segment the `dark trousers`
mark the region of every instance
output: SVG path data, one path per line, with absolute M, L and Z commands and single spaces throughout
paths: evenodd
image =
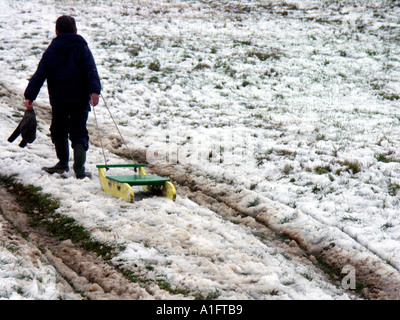
M 57 141 L 65 140 L 69 138 L 72 144 L 72 148 L 79 144 L 84 146 L 85 150 L 88 150 L 89 144 L 89 136 L 87 128 L 87 124 L 89 109 L 84 107 L 80 108 L 70 108 L 72 107 L 67 105 L 65 106 L 60 106 L 52 107 L 52 120 L 50 128 L 52 142 L 54 143 Z

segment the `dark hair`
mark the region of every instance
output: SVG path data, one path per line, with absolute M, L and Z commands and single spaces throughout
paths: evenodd
M 64 15 L 58 18 L 56 22 L 56 28 L 59 33 L 75 33 L 76 27 L 75 19 L 73 17 Z

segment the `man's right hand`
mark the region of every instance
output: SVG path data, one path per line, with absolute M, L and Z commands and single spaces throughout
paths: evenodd
M 98 104 L 99 100 L 99 94 L 95 93 L 92 93 L 91 95 L 91 99 L 90 104 L 94 107 Z
M 32 101 L 31 101 L 28 99 L 26 99 L 25 102 L 26 110 L 30 111 L 33 110 L 33 105 Z

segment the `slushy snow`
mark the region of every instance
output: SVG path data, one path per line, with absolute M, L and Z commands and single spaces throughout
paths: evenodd
M 125 245 L 126 249 L 113 258 L 112 264 L 146 275 L 149 279 L 163 279 L 174 287 L 205 295 L 218 293 L 218 299 L 355 299 L 352 294 L 329 281 L 313 266 L 289 259 L 278 249 L 267 245 L 244 223 L 236 223 L 178 193 L 176 202 L 156 197 L 144 198 L 129 204 L 101 191 L 95 166 L 104 162 L 101 148 L 92 144 L 88 153 L 87 169 L 93 173 L 93 179 L 75 180 L 72 170 L 63 178 L 46 174 L 40 167 L 57 163 L 49 135 L 49 124 L 38 118 L 37 140 L 23 149 L 6 141 L 23 115 L 23 92 L 43 53 L 53 38 L 56 18 L 63 14 L 75 15 L 79 34 L 87 40 L 95 58 L 103 87 L 103 96 L 129 146 L 146 151 L 150 164 L 171 164 L 186 172 L 226 186 L 227 190 L 248 195 L 239 199 L 238 205 L 256 211 L 261 207 L 274 214 L 266 218 L 277 230 L 300 234 L 309 244 L 336 243 L 344 248 L 381 261 L 398 277 L 400 266 L 400 232 L 399 75 L 399 4 L 395 1 L 207 1 L 23 1 L 0 0 L 0 64 L 2 85 L 21 95 L 21 100 L 10 106 L 0 99 L 0 175 L 15 175 L 21 183 L 37 185 L 60 201 L 60 213 L 74 219 L 100 241 Z M 61 294 L 52 266 L 33 262 L 20 251 L 1 241 L 0 246 L 0 298 L 5 299 L 59 299 Z M 102 99 L 95 113 L 104 137 L 116 131 Z M 47 89 L 44 85 L 36 104 L 48 105 Z M 108 163 L 125 163 L 126 159 L 107 152 Z M 90 113 L 89 124 L 94 127 L 94 116 Z

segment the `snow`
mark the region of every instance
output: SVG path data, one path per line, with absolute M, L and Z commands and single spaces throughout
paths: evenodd
M 400 278 L 400 218 L 399 187 L 400 183 L 399 124 L 399 4 L 382 1 L 252 1 L 86 1 L 14 1 L 0 0 L 0 52 L 1 84 L 21 95 L 43 52 L 54 36 L 54 19 L 63 14 L 75 15 L 79 32 L 88 42 L 97 63 L 103 86 L 103 95 L 125 138 L 132 148 L 146 150 L 149 164 L 171 164 L 230 193 L 230 201 L 256 219 L 263 219 L 275 230 L 296 236 L 308 248 L 318 248 L 333 242 L 349 257 L 356 251 L 361 262 L 365 259 L 386 264 L 382 272 Z M 74 219 L 100 241 L 123 244 L 127 248 L 112 260 L 114 264 L 140 273 L 152 266 L 146 277 L 164 279 L 176 287 L 206 295 L 218 290 L 220 299 L 354 299 L 353 295 L 327 280 L 313 266 L 286 259 L 280 250 L 265 243 L 244 223 L 235 223 L 178 193 L 176 203 L 163 198 L 143 198 L 130 205 L 101 191 L 95 165 L 104 162 L 101 148 L 91 144 L 87 166 L 94 178 L 77 181 L 71 171 L 63 178 L 46 174 L 39 168 L 56 163 L 55 155 L 48 133 L 49 124 L 40 118 L 36 142 L 23 149 L 6 141 L 23 113 L 22 101 L 11 106 L 0 100 L 0 175 L 15 174 L 21 182 L 38 186 L 61 202 L 59 212 Z M 28 258 L 4 244 L 0 246 L 0 299 L 57 299 L 61 296 L 52 265 L 32 263 Z M 101 100 L 95 114 L 105 137 L 115 128 Z M 38 105 L 48 104 L 47 89 L 44 85 L 37 100 Z M 123 159 L 108 152 L 108 163 L 123 163 Z M 158 63 L 158 69 L 150 68 L 150 63 Z M 24 271 L 31 275 L 22 281 Z M 93 112 L 88 122 L 94 123 Z M 378 160 L 383 155 L 389 162 Z M 249 206 L 256 198 L 258 205 Z

